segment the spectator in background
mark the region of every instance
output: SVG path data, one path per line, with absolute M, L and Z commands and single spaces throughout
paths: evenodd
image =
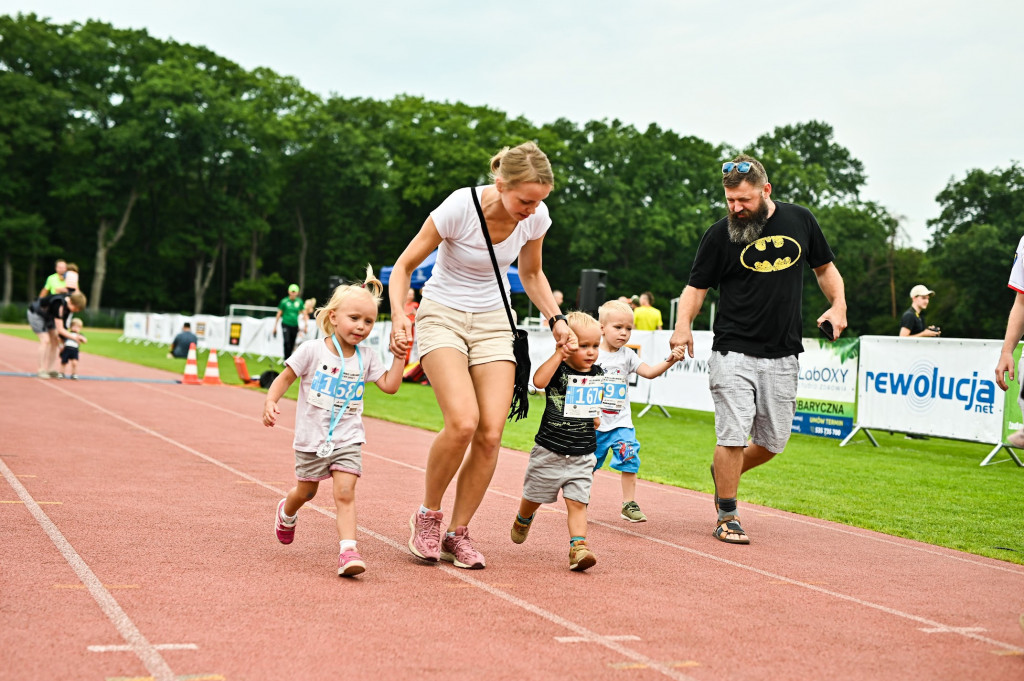
M 278 321 L 281 325 L 283 340 L 283 358 L 287 359 L 293 353 L 298 332 L 299 315 L 303 308 L 304 303 L 298 296 L 300 289 L 298 285 L 293 284 L 288 287 L 288 296 L 280 301 L 274 322 L 273 337 L 277 337 Z
M 55 272 L 48 277 L 38 297 L 43 298 L 47 296 L 67 292 L 65 281 L 65 275 L 67 271 L 67 265 L 66 261 L 62 259 L 58 259 L 55 263 Z
M 28 307 L 28 320 L 32 329 L 37 335 L 41 344 L 39 358 L 38 378 L 57 378 L 56 365 L 59 349 L 63 338 L 74 339 L 84 343 L 84 336 L 72 332 L 68 327 L 68 323 L 73 313 L 83 310 L 87 303 L 86 296 L 79 291 L 69 295 L 64 293 L 46 296 L 35 301 Z
M 315 321 L 311 326 L 310 321 L 315 319 L 315 314 L 316 298 L 309 298 L 304 301 L 303 308 L 299 315 L 299 332 L 296 341 L 296 346 L 300 345 L 305 341 L 313 339 L 316 329 Z
M 198 342 L 196 335 L 191 332 L 191 326 L 189 322 L 185 322 L 181 332 L 175 336 L 172 342 L 170 351 L 166 358 L 173 358 L 186 359 L 191 345 Z
M 66 271 L 64 277 L 64 284 L 68 293 L 72 293 L 79 289 L 79 267 L 74 263 L 68 263 L 66 266 Z
M 1013 355 L 1018 343 L 1024 334 L 1024 237 L 1022 237 L 1018 245 L 1010 273 L 1008 287 L 1015 291 L 1016 295 L 1009 314 L 1003 345 L 995 371 L 997 383 L 1002 390 L 1008 390 L 1006 379 L 1007 373 L 1011 381 L 1015 380 L 1015 364 Z M 1024 427 L 1009 436 L 1006 440 L 1011 446 L 1024 449 Z M 1018 403 L 1024 413 L 1024 395 L 1018 394 Z M 1024 614 L 1020 622 L 1024 628 Z
M 639 331 L 658 330 L 662 329 L 663 324 L 661 311 L 652 305 L 654 299 L 653 295 L 649 290 L 639 295 L 639 306 L 634 311 L 634 323 L 635 329 Z
M 72 335 L 65 339 L 63 348 L 60 353 L 61 367 L 59 378 L 69 378 L 75 380 L 79 379 L 77 374 L 79 355 L 79 345 L 88 341 L 81 333 L 84 324 L 81 319 L 74 317 L 69 320 L 69 328 Z
M 556 289 L 551 292 L 553 296 L 556 304 L 558 305 L 560 310 L 564 301 L 564 297 L 562 291 Z
M 634 310 L 640 306 L 640 297 L 637 295 L 633 295 L 628 299 L 628 303 Z
M 902 314 L 899 333 L 900 337 L 938 337 L 941 332 L 937 326 L 926 326 L 925 319 L 925 312 L 930 301 L 930 297 L 936 293 L 919 283 L 913 287 L 910 292 L 912 303 L 911 307 Z

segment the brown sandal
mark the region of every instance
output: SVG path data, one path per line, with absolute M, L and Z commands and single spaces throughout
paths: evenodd
M 749 544 L 750 540 L 741 527 L 738 516 L 730 515 L 720 520 L 713 534 L 717 539 L 725 543 L 734 544 Z

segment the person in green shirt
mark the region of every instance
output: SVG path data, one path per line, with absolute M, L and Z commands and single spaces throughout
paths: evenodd
M 42 298 L 49 295 L 68 292 L 65 282 L 65 275 L 67 271 L 67 265 L 66 261 L 62 259 L 58 259 L 55 263 L 55 272 L 48 277 L 38 297 Z
M 652 305 L 654 298 L 652 293 L 648 291 L 641 294 L 639 298 L 639 306 L 634 311 L 634 328 L 641 331 L 648 330 L 658 330 L 662 328 L 662 318 L 661 311 Z
M 284 354 L 283 358 L 288 359 L 294 350 L 298 329 L 299 314 L 303 310 L 304 304 L 303 300 L 299 298 L 299 285 L 293 284 L 288 287 L 288 296 L 280 301 L 274 323 L 273 336 L 276 338 L 279 320 L 282 328 Z

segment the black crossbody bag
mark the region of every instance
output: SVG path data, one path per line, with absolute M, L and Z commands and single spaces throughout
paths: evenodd
M 493 246 L 475 187 L 471 187 L 471 193 L 479 219 L 507 316 L 513 335 L 513 350 L 516 364 L 514 390 L 508 420 L 520 420 L 527 417 L 529 407 L 528 394 L 528 387 L 531 366 L 529 354 L 528 335 L 525 330 L 517 328 L 513 319 L 510 306 L 495 255 Z

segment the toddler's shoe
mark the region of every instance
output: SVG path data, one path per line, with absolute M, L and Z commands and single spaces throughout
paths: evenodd
M 296 523 L 286 524 L 282 518 L 283 509 L 286 500 L 282 499 L 279 503 L 275 517 L 275 530 L 277 538 L 282 544 L 290 544 L 294 540 L 295 528 Z
M 73 374 L 69 377 L 73 380 L 78 380 L 79 378 L 79 376 L 77 374 Z
M 481 569 L 485 567 L 485 561 L 483 555 L 473 547 L 466 526 L 459 526 L 455 531 L 454 535 L 450 536 L 446 534 L 442 541 L 440 559 L 451 562 L 457 567 L 469 569 Z
M 597 561 L 594 553 L 588 548 L 585 540 L 577 540 L 571 544 L 569 555 L 570 570 L 577 571 L 584 571 L 595 565 Z
M 525 524 L 520 522 L 517 515 L 513 523 L 511 531 L 511 538 L 514 543 L 521 544 L 526 541 L 532 522 L 529 524 Z
M 366 568 L 365 563 L 359 553 L 353 549 L 348 549 L 340 553 L 339 557 L 338 576 L 354 576 L 363 573 Z
M 635 501 L 629 501 L 622 505 L 621 516 L 622 518 L 634 523 L 641 522 L 645 522 L 647 519 L 644 513 L 640 509 L 638 505 Z
M 424 513 L 415 512 L 410 519 L 411 536 L 408 544 L 410 551 L 417 557 L 432 562 L 439 561 L 441 549 L 441 536 L 443 515 L 441 511 L 428 511 Z

